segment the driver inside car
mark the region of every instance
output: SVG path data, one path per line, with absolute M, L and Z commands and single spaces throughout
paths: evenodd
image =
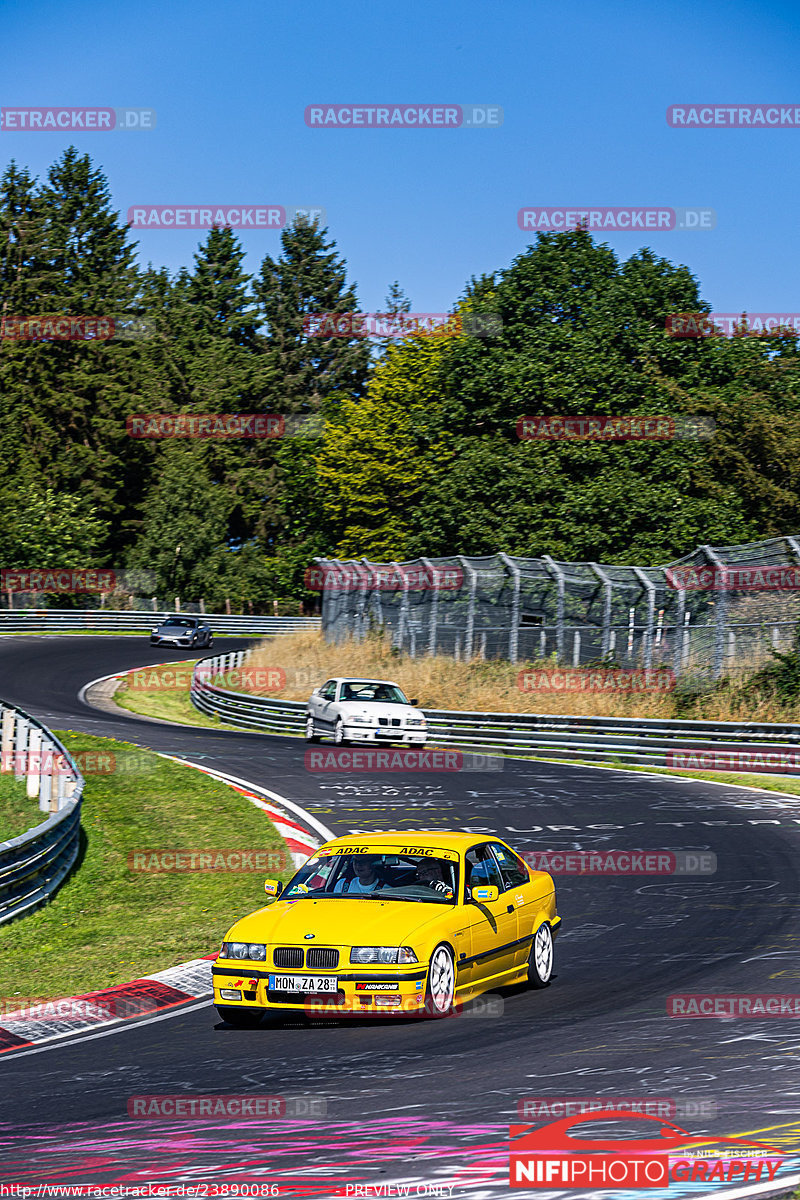
M 346 884 L 344 878 L 338 881 L 334 889 L 334 893 L 363 894 L 369 894 L 380 888 L 381 881 L 375 867 L 379 859 L 374 855 L 364 855 L 354 858 L 354 877 Z

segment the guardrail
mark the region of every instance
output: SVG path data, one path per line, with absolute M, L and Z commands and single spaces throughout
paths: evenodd
M 0 924 L 24 915 L 48 901 L 64 880 L 76 861 L 79 851 L 81 807 L 84 779 L 74 759 L 50 730 L 28 714 L 0 701 L 0 772 L 13 772 L 18 781 L 25 779 L 29 800 L 38 799 L 39 811 L 49 814 L 44 821 L 21 835 L 0 843 Z
M 167 609 L 152 610 L 64 609 L 21 609 L 0 611 L 0 632 L 55 632 L 68 630 L 133 631 L 149 632 L 153 625 L 177 614 Z M 320 628 L 320 617 L 235 616 L 226 614 L 183 612 L 177 615 L 200 616 L 209 623 L 214 634 L 262 635 L 292 632 L 299 630 Z
M 503 751 L 518 756 L 655 766 L 704 768 L 717 770 L 764 771 L 778 774 L 800 772 L 800 725 L 695 721 L 676 719 L 589 717 L 548 714 L 489 713 L 426 709 L 429 737 L 433 743 L 480 751 Z M 190 696 L 196 708 L 236 725 L 273 733 L 298 734 L 304 731 L 306 703 L 248 695 L 217 686 L 209 680 L 244 665 L 246 650 L 199 660 L 194 670 Z

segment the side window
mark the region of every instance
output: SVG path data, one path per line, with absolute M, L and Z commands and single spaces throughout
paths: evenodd
M 466 886 L 471 887 L 486 885 L 497 887 L 500 892 L 506 890 L 498 865 L 489 848 L 488 844 L 470 848 L 465 855 L 466 873 Z
M 491 848 L 499 864 L 505 883 L 501 891 L 521 886 L 530 881 L 527 869 L 523 863 L 503 845 L 498 843 L 492 843 Z
M 333 700 L 336 689 L 336 681 L 328 681 L 323 686 L 321 690 L 321 698 L 328 701 Z

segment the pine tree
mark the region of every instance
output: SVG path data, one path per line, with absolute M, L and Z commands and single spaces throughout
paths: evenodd
M 267 254 L 254 288 L 266 323 L 265 331 L 268 344 L 275 354 L 275 363 L 281 383 L 281 411 L 289 413 L 307 413 L 316 411 L 324 400 L 339 395 L 357 397 L 363 394 L 369 366 L 368 343 L 361 337 L 314 337 L 304 325 L 304 318 L 323 313 L 350 314 L 357 310 L 356 287 L 346 284 L 346 264 L 337 255 L 335 242 L 326 240 L 327 230 L 320 230 L 316 222 L 299 218 L 281 234 L 282 256 L 276 260 Z
M 40 486 L 70 493 L 81 491 L 108 523 L 107 553 L 115 554 L 126 508 L 123 462 L 128 445 L 124 417 L 135 401 L 137 384 L 131 344 L 109 341 L 3 340 L 0 346 L 0 467 L 8 479 L 35 477 Z M 0 194 L 0 225 L 5 233 L 3 272 L 15 277 L 11 292 L 16 316 L 61 315 L 115 318 L 132 310 L 139 282 L 127 229 L 112 208 L 106 179 L 89 160 L 70 147 L 49 171 L 47 183 L 34 190 L 30 176 L 13 168 L 5 173 Z

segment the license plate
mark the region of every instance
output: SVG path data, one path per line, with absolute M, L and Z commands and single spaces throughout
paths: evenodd
M 377 730 L 377 737 L 390 738 L 395 738 L 401 736 L 401 731 L 398 729 L 394 730 L 382 729 Z
M 289 992 L 312 993 L 336 993 L 338 989 L 338 977 L 328 976 L 304 975 L 289 975 L 269 974 L 269 990 Z

